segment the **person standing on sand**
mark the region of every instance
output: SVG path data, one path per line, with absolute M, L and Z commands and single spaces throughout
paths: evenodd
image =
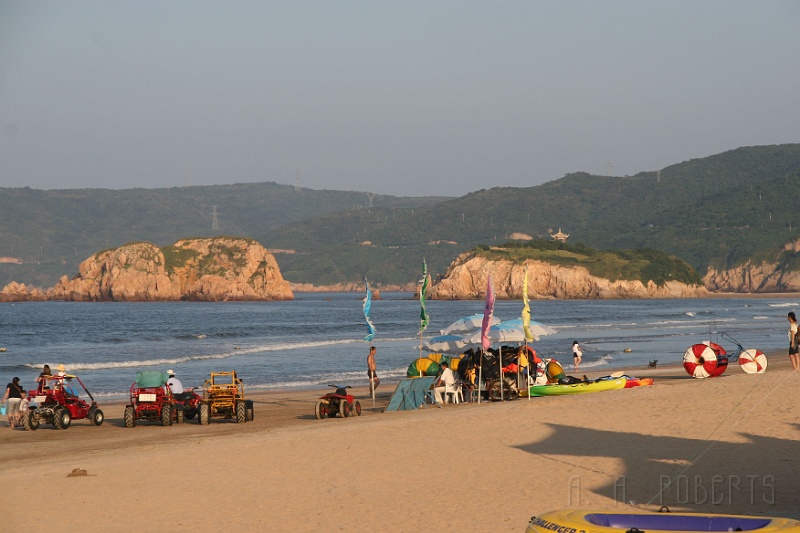
M 798 326 L 796 316 L 794 312 L 789 312 L 788 315 L 789 324 L 790 324 L 788 333 L 790 345 L 789 348 L 789 355 L 794 372 L 800 370 L 800 355 L 798 355 Z
M 582 360 L 582 351 L 579 344 L 577 340 L 573 343 L 572 347 L 574 362 L 574 370 L 577 371 Z
M 11 383 L 8 383 L 2 402 L 4 403 L 8 402 L 7 413 L 9 424 L 12 429 L 20 423 L 20 405 L 26 394 L 24 389 L 19 384 L 19 377 L 14 377 Z
M 374 393 L 374 392 L 380 384 L 380 380 L 376 373 L 376 363 L 375 359 L 376 347 L 371 346 L 367 359 L 368 371 L 368 375 L 370 383 L 371 392 Z

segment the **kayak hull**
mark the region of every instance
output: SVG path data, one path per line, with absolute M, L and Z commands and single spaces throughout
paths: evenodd
M 586 393 L 620 389 L 625 388 L 626 378 L 623 377 L 614 379 L 591 382 L 585 382 L 574 384 L 557 384 L 535 385 L 529 387 L 528 391 L 530 396 L 536 397 L 547 396 L 555 396 Z M 524 389 L 520 394 L 525 396 Z
M 723 532 L 740 530 L 762 533 L 784 533 L 800 531 L 800 522 L 792 519 L 761 516 L 749 516 L 714 514 L 684 513 L 654 513 L 640 512 L 618 513 L 584 510 L 564 510 L 545 513 L 539 517 L 533 517 L 529 523 L 525 533 L 552 533 L 552 531 L 598 533 L 624 533 L 634 528 L 647 533 L 669 532 L 676 533 Z

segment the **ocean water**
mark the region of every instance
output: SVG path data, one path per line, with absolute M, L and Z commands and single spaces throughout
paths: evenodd
M 43 364 L 65 364 L 69 373 L 77 374 L 97 397 L 126 397 L 137 370 L 175 370 L 185 386 L 200 386 L 211 371 L 236 370 L 250 389 L 311 389 L 331 383 L 366 385 L 367 332 L 362 313 L 362 293 L 297 293 L 295 301 L 239 303 L 84 303 L 50 302 L 0 304 L 0 358 L 0 378 L 6 383 L 18 375 L 25 388 L 31 388 Z M 571 368 L 571 343 L 577 339 L 584 347 L 584 370 L 609 370 L 627 366 L 645 366 L 649 360 L 658 359 L 660 364 L 681 362 L 684 351 L 693 344 L 707 340 L 715 341 L 732 353 L 737 345 L 720 335 L 725 332 L 747 348 L 784 351 L 788 345 L 786 312 L 800 308 L 796 300 L 769 298 L 724 299 L 531 301 L 532 318 L 559 331 L 532 344 L 540 355 L 557 358 L 566 369 Z M 401 379 L 410 363 L 419 355 L 419 304 L 410 293 L 383 293 L 381 300 L 373 300 L 371 317 L 377 331 L 373 344 L 377 347 L 378 374 L 383 380 Z M 482 301 L 428 301 L 427 308 L 432 321 L 423 338 L 428 339 L 459 318 L 484 311 Z M 520 318 L 521 301 L 497 301 L 494 315 L 503 320 Z

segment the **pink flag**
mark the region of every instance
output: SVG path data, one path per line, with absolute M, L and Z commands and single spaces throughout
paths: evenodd
M 491 343 L 488 337 L 489 330 L 492 322 L 495 299 L 495 294 L 492 285 L 491 273 L 488 277 L 485 306 L 481 332 L 481 341 L 484 352 L 489 350 Z

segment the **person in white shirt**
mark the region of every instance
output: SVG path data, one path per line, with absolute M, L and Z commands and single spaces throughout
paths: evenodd
M 446 390 L 453 390 L 453 386 L 456 381 L 455 375 L 454 375 L 447 362 L 442 362 L 441 365 L 443 369 L 436 386 L 434 390 L 435 399 L 437 407 L 442 407 L 443 402 L 442 395 Z
M 574 370 L 578 370 L 580 364 L 582 360 L 582 351 L 580 346 L 577 340 L 573 343 L 572 347 L 574 363 Z
M 168 370 L 169 379 L 167 381 L 167 385 L 170 389 L 173 395 L 184 394 L 184 388 L 181 382 L 176 378 L 173 370 Z

